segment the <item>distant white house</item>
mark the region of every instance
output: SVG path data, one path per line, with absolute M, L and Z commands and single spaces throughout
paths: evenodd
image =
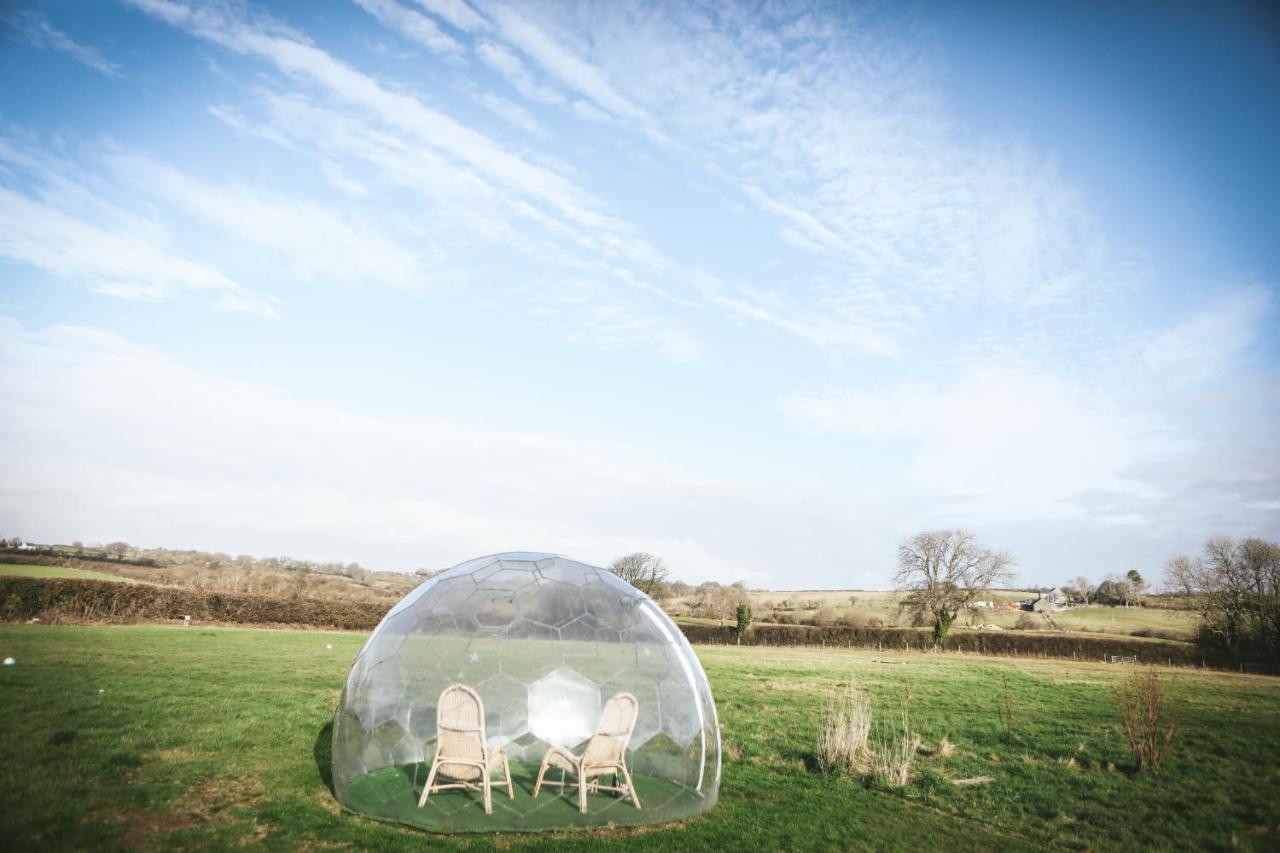
M 24 542 L 17 546 L 17 550 L 37 550 L 37 546 L 31 543 Z
M 1071 597 L 1060 587 L 1056 587 L 1041 593 L 1038 598 L 1031 603 L 1031 610 L 1036 612 L 1057 610 L 1068 605 Z

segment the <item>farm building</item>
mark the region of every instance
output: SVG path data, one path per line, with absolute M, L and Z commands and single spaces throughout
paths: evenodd
M 1031 602 L 1031 610 L 1035 612 L 1052 611 L 1066 607 L 1070 601 L 1070 597 L 1061 587 L 1055 587 L 1039 594 L 1038 598 Z

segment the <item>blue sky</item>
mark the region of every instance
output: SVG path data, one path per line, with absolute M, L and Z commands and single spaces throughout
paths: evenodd
M 0 49 L 0 249 L 0 532 L 40 540 L 98 540 L 358 561 L 375 568 L 439 567 L 494 550 L 551 550 L 598 562 L 637 548 L 664 554 L 676 576 L 787 587 L 887 586 L 898 540 L 924 527 L 963 526 L 1014 554 L 1027 583 L 1139 569 L 1146 574 L 1213 534 L 1280 536 L 1280 350 L 1276 344 L 1280 111 L 1280 27 L 1264 7 L 1239 4 L 829 4 L 572 4 L 410 0 L 264 4 L 107 0 L 10 6 Z

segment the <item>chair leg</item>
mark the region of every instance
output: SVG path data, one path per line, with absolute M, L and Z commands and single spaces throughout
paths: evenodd
M 628 792 L 634 804 L 638 810 L 641 809 L 641 804 L 632 779 L 628 769 L 623 765 L 621 769 L 625 779 Z
M 504 752 L 503 757 L 503 764 L 509 798 L 514 800 L 514 795 L 511 775 L 508 758 Z
M 579 767 L 579 776 L 578 795 L 580 814 L 587 814 L 587 788 L 588 782 L 584 775 Z
M 434 760 L 418 804 L 420 808 L 424 806 L 427 801 L 430 792 L 435 779 L 438 767 L 438 762 Z
M 483 797 L 485 813 L 488 815 L 492 815 L 492 805 L 490 777 L 488 771 L 486 771 L 483 778 Z
M 539 769 L 532 796 L 535 798 L 538 796 L 544 777 L 549 767 L 549 765 L 545 756 Z

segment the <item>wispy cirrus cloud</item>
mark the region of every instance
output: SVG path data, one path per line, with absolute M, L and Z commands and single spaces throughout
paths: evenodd
M 271 62 L 283 73 L 302 77 L 347 104 L 476 171 L 494 183 L 522 196 L 572 227 L 591 229 L 604 235 L 600 242 L 605 248 L 641 255 L 654 255 L 630 224 L 604 210 L 604 205 L 562 175 L 527 160 L 496 143 L 486 135 L 423 103 L 411 95 L 391 91 L 377 81 L 311 44 L 306 39 L 274 24 L 243 16 L 237 9 L 220 6 L 191 6 L 172 0 L 127 0 L 132 5 L 156 17 L 237 52 L 252 55 Z
M 540 138 L 547 138 L 548 134 L 531 112 L 513 101 L 491 92 L 481 92 L 476 95 L 477 100 L 489 110 L 515 127 Z
M 486 30 L 489 26 L 487 21 L 480 15 L 464 0 L 413 0 L 422 8 L 448 22 L 452 26 L 467 33 Z
M 626 119 L 639 120 L 644 118 L 644 111 L 634 102 L 619 92 L 599 69 L 510 6 L 498 0 L 492 0 L 482 6 L 494 23 L 501 36 L 536 62 L 547 73 L 568 88 L 585 96 L 601 110 Z
M 203 229 L 211 228 L 240 246 L 261 249 L 268 263 L 286 277 L 309 283 L 370 284 L 415 289 L 425 283 L 428 270 L 417 253 L 408 248 L 408 236 L 391 237 L 389 224 L 316 203 L 315 199 L 295 198 L 239 184 L 216 184 L 190 175 L 156 159 L 136 152 L 116 152 L 105 157 L 105 164 L 123 185 L 134 186 L 154 204 L 167 206 L 176 217 L 191 217 Z
M 189 254 L 176 244 L 166 223 L 145 213 L 137 213 L 103 199 L 98 179 L 87 177 L 81 167 L 64 158 L 32 146 L 34 141 L 0 136 L 0 178 L 19 187 L 0 186 L 0 255 L 39 268 L 65 280 L 117 298 L 159 300 L 190 292 L 208 293 L 218 309 L 275 317 L 274 301 L 243 286 L 214 264 Z
M 1084 200 L 1046 153 L 985 138 L 957 124 L 940 95 L 936 71 L 917 44 L 876 28 L 858 15 L 832 16 L 800 6 L 778 6 L 763 10 L 728 4 L 711 16 L 692 6 L 622 3 L 586 10 L 563 6 L 513 9 L 498 2 L 481 6 L 496 24 L 492 35 L 529 57 L 568 90 L 584 94 L 594 106 L 630 120 L 624 126 L 672 155 L 704 165 L 709 175 L 740 192 L 760 213 L 776 218 L 779 240 L 804 254 L 812 273 L 773 295 L 770 281 L 727 276 L 712 294 L 724 308 L 788 329 L 816 345 L 884 354 L 898 350 L 901 330 L 940 321 L 956 307 L 983 302 L 997 308 L 1016 302 L 1047 315 L 1115 283 L 1118 264 Z M 571 61 L 589 43 L 594 63 Z M 787 312 L 768 302 L 795 306 Z
M 47 19 L 35 12 L 25 12 L 18 17 L 18 29 L 24 39 L 33 46 L 65 53 L 82 64 L 109 77 L 118 78 L 125 76 L 123 66 L 108 59 L 95 47 L 77 42 L 64 32 L 54 27 Z
M 353 0 L 363 9 L 372 15 L 382 24 L 401 33 L 407 38 L 437 53 L 448 55 L 459 55 L 462 51 L 462 47 L 456 40 L 444 33 L 432 19 L 402 5 L 394 0 Z
M 546 105 L 557 106 L 566 103 L 565 96 L 555 89 L 535 81 L 522 60 L 504 46 L 493 42 L 483 41 L 476 46 L 476 53 L 483 63 L 506 79 L 524 98 Z

